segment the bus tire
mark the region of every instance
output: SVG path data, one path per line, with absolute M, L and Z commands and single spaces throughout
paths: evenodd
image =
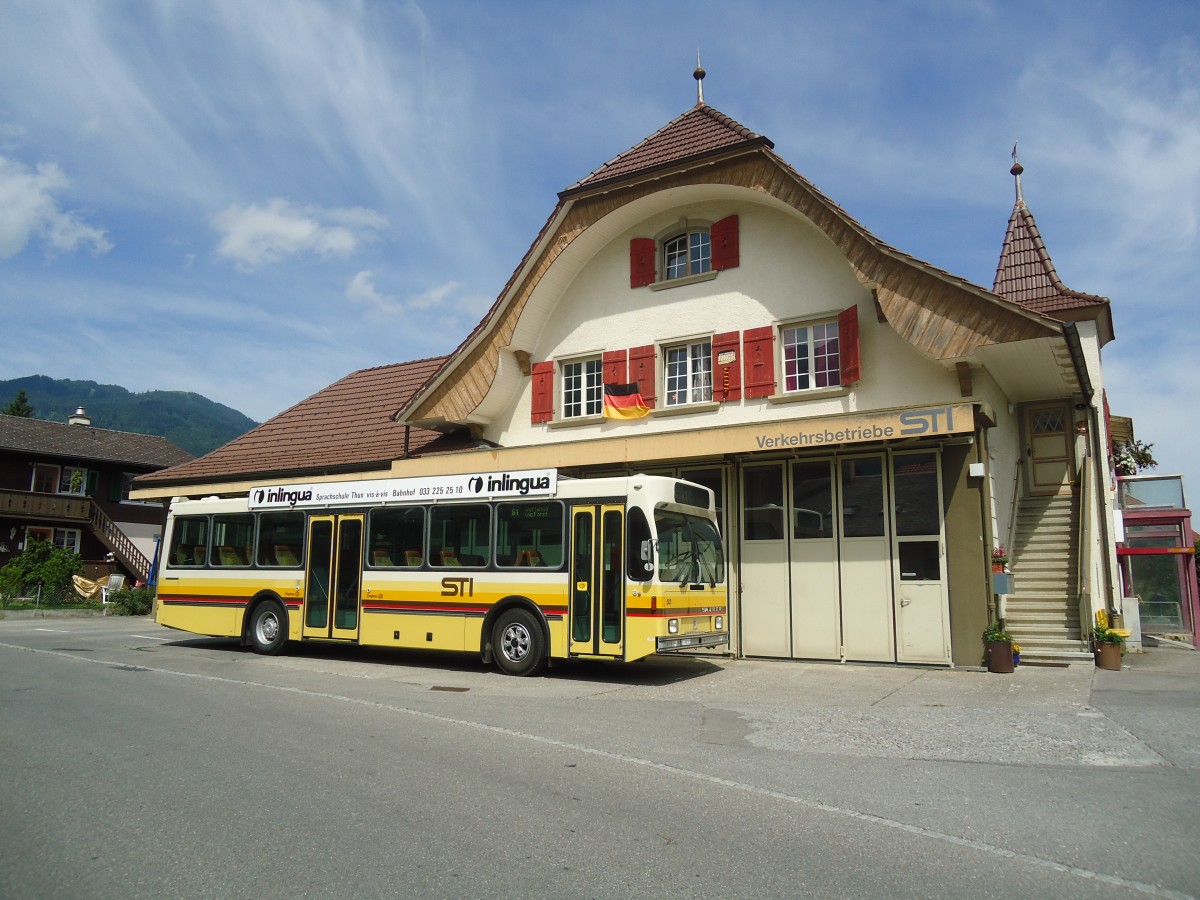
M 492 653 L 498 667 L 504 674 L 516 676 L 527 676 L 536 674 L 542 670 L 546 663 L 546 652 L 545 641 L 540 624 L 531 612 L 525 609 L 514 607 L 500 613 L 492 632 Z
M 286 610 L 274 600 L 268 600 L 259 604 L 254 610 L 250 619 L 248 631 L 250 644 L 254 652 L 266 655 L 278 655 L 283 649 L 288 639 L 288 620 Z

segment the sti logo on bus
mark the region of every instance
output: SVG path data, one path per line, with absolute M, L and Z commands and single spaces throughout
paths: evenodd
M 521 495 L 527 495 L 531 490 L 548 491 L 550 487 L 550 476 L 513 478 L 509 473 L 503 473 L 498 476 L 490 475 L 485 479 L 480 476 L 474 476 L 468 482 L 470 490 L 475 494 L 488 493 L 517 493 Z
M 298 502 L 310 501 L 313 495 L 311 490 L 290 491 L 279 488 L 271 490 L 260 489 L 254 490 L 253 499 L 254 505 L 261 505 L 265 503 L 286 503 L 293 506 Z
M 899 421 L 901 425 L 900 434 L 906 436 L 917 435 L 929 433 L 936 434 L 950 429 L 953 424 L 953 407 L 944 407 L 920 411 L 902 412 L 899 416 Z

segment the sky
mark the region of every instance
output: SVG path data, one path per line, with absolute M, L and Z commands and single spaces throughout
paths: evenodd
M 491 305 L 553 209 L 557 193 L 694 105 L 696 51 L 706 70 L 705 101 L 775 143 L 776 152 L 879 239 L 990 289 L 1014 195 L 1010 153 L 1018 140 L 1024 194 L 1063 281 L 1072 289 L 1111 297 L 1117 339 L 1104 349 L 1105 378 L 1114 414 L 1133 415 L 1137 437 L 1152 444 L 1159 473 L 1183 473 L 1192 498 L 1199 498 L 1200 321 L 1192 283 L 1200 254 L 1200 4 L 1190 0 L 830 2 L 503 2 L 355 0 L 2 0 L 0 24 L 0 379 L 38 374 L 153 390 L 194 391 L 263 421 L 357 369 L 444 354 L 455 348 Z

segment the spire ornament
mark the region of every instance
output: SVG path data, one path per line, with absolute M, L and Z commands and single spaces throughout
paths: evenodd
M 697 66 L 693 73 L 693 77 L 697 83 L 697 105 L 704 105 L 703 86 L 703 80 L 706 75 L 705 69 L 701 66 L 700 59 L 700 51 L 698 47 L 697 54 Z
M 1012 154 L 1013 164 L 1010 170 L 1010 174 L 1014 175 L 1015 181 L 1016 201 L 1019 205 L 1024 203 L 1021 181 L 1021 175 L 1025 169 L 1018 160 L 1017 151 L 1017 142 L 1014 142 Z

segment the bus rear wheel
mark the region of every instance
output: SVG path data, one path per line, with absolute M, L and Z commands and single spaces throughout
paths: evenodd
M 501 613 L 494 626 L 492 642 L 493 655 L 499 669 L 506 675 L 525 676 L 536 674 L 544 668 L 546 661 L 546 650 L 542 629 L 533 615 L 525 609 L 513 608 Z
M 287 641 L 288 633 L 287 615 L 282 606 L 274 601 L 265 601 L 255 608 L 249 624 L 249 633 L 250 643 L 254 652 L 266 655 L 276 655 L 280 653 Z

